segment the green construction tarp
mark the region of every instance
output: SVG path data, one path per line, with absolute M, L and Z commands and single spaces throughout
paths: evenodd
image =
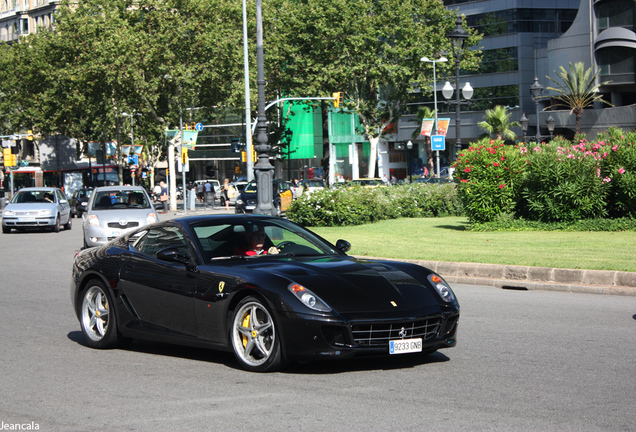
M 360 124 L 359 116 L 353 112 L 351 112 L 344 110 L 331 110 L 328 114 L 329 118 L 329 138 L 330 142 L 336 144 L 345 143 L 350 144 L 356 142 L 363 142 L 364 138 L 361 134 L 362 128 Z
M 285 102 L 283 106 L 283 117 L 287 119 L 286 128 L 292 132 L 291 141 L 289 149 L 289 159 L 299 159 L 318 158 L 322 159 L 323 155 L 321 116 L 320 109 L 313 109 L 306 104 Z M 287 158 L 287 151 L 283 149 L 283 158 Z

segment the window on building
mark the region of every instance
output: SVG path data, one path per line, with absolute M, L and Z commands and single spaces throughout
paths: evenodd
M 623 47 L 611 47 L 600 50 L 597 54 L 600 71 L 599 74 L 602 81 L 610 81 L 614 84 L 623 83 L 635 83 L 634 74 L 636 69 L 635 65 L 636 59 L 636 50 Z
M 597 9 L 598 29 L 603 30 L 612 27 L 622 27 L 633 30 L 634 28 L 634 1 L 626 2 L 623 0 L 610 0 L 599 4 Z
M 508 47 L 499 49 L 482 51 L 482 61 L 478 73 L 481 74 L 514 71 L 518 71 L 518 51 L 517 47 Z

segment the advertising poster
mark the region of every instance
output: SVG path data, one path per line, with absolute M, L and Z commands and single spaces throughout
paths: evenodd
M 438 135 L 446 136 L 450 122 L 450 118 L 439 118 L 438 121 Z
M 421 136 L 431 136 L 433 126 L 434 122 L 434 119 L 423 119 L 421 129 Z

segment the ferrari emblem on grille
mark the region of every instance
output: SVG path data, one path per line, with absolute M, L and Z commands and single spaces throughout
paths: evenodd
M 397 307 L 397 305 L 395 301 L 392 301 L 390 302 L 392 306 Z
M 399 336 L 403 339 L 407 336 L 407 332 L 405 328 L 406 327 L 402 327 L 398 334 L 399 334 Z
M 219 287 L 219 292 L 222 292 L 224 288 L 225 283 L 224 281 L 220 281 L 219 284 L 218 289 Z

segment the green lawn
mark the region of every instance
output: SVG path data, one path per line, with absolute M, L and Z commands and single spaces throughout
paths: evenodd
M 461 216 L 444 218 L 396 219 L 368 225 L 349 227 L 316 227 L 311 229 L 333 243 L 342 238 L 353 244 L 350 254 L 403 259 L 412 259 L 551 267 L 579 269 L 614 270 L 636 272 L 636 232 L 560 232 L 550 231 L 504 232 L 476 232 L 466 231 L 467 220 Z

